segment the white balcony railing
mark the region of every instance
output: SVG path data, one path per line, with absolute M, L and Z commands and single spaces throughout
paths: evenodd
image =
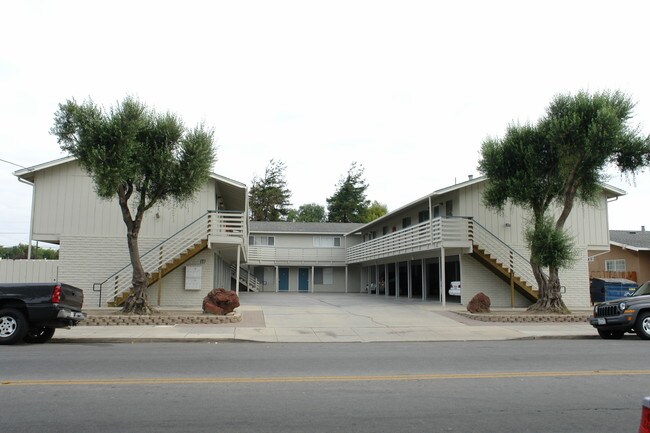
M 288 265 L 297 265 L 301 264 L 316 265 L 344 265 L 346 256 L 345 248 L 318 248 L 314 247 L 308 248 L 303 248 L 272 246 L 248 246 L 248 264 L 271 265 L 279 264 Z
M 354 263 L 385 258 L 418 251 L 423 251 L 438 248 L 445 243 L 461 243 L 465 242 L 469 244 L 470 240 L 468 232 L 468 220 L 464 218 L 436 218 L 415 225 L 348 248 L 346 256 L 348 263 Z

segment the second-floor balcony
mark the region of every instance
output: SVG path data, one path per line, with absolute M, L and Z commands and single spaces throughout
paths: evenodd
M 203 216 L 207 236 L 210 243 L 218 243 L 229 244 L 231 243 L 244 245 L 247 235 L 248 230 L 247 225 L 247 219 L 243 212 L 235 211 L 210 211 Z
M 345 265 L 346 252 L 344 248 L 338 248 L 306 247 L 302 248 L 275 246 L 248 246 L 248 263 L 255 265 L 291 265 L 296 266 L 300 265 L 313 266 L 341 266 Z
M 469 231 L 469 220 L 465 218 L 442 218 L 438 217 L 398 231 L 358 244 L 347 249 L 346 258 L 348 263 L 358 263 L 403 255 L 411 253 L 432 250 L 444 247 L 450 247 L 471 248 L 472 244 Z

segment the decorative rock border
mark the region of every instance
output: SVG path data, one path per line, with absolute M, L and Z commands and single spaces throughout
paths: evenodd
M 516 313 L 512 314 L 508 313 L 501 313 L 497 312 L 493 313 L 474 314 L 467 312 L 454 311 L 455 313 L 466 318 L 486 322 L 525 323 L 538 323 L 543 322 L 556 323 L 579 322 L 587 322 L 590 316 L 589 314 L 576 314 L 564 315 L 542 314 L 534 314 Z
M 111 315 L 91 315 L 87 316 L 86 320 L 80 322 L 78 326 L 131 326 L 135 325 L 140 326 L 170 326 L 180 324 L 218 324 L 235 323 L 243 321 L 241 313 L 234 312 L 226 315 L 222 315 L 204 314 L 200 313 L 193 315 L 121 315 L 117 314 Z

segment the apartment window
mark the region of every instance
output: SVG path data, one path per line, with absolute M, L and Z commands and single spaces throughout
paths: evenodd
M 423 210 L 418 213 L 418 222 L 421 223 L 425 221 L 429 220 L 429 210 Z
M 411 217 L 406 217 L 402 219 L 402 228 L 406 228 L 410 226 L 411 224 Z
M 440 217 L 440 207 L 438 206 L 434 206 L 433 211 L 433 218 L 437 218 Z
M 605 270 L 609 272 L 625 272 L 626 270 L 626 263 L 624 259 L 619 259 L 617 260 L 606 260 L 605 263 Z
M 453 202 L 452 200 L 448 200 L 445 204 L 446 208 L 446 216 L 448 217 L 453 216 Z
M 388 228 L 387 226 L 383 226 L 382 231 L 382 235 L 387 235 L 388 233 Z
M 333 268 L 323 268 L 315 267 L 314 270 L 314 284 L 325 285 L 333 285 Z
M 274 236 L 250 236 L 249 239 L 249 245 L 258 246 L 273 246 L 274 244 Z
M 313 236 L 313 247 L 341 247 L 341 238 L 333 236 Z

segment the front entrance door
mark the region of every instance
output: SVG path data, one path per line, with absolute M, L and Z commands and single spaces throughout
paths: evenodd
M 279 291 L 288 291 L 289 289 L 289 268 L 279 268 L 278 273 L 279 271 L 279 288 L 278 286 Z
M 309 290 L 309 268 L 299 268 L 299 272 L 298 278 L 299 276 L 298 285 L 298 290 L 301 291 L 305 292 Z

